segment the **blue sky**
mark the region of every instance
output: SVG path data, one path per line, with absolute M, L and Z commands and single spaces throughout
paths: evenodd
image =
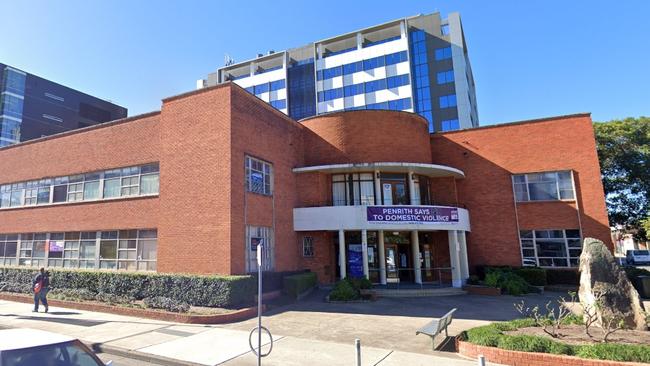
M 439 11 L 444 15 L 455 10 L 461 13 L 476 83 L 480 121 L 482 125 L 579 112 L 592 112 L 594 121 L 650 114 L 650 1 L 405 1 L 244 1 L 142 1 L 122 0 L 100 1 L 74 0 L 60 1 L 0 0 L 4 15 L 0 24 L 0 61 L 127 107 L 132 115 L 159 109 L 162 98 L 194 89 L 196 80 L 222 65 L 226 52 L 237 61 L 253 58 L 256 53 L 295 47 L 316 40 L 406 16 Z

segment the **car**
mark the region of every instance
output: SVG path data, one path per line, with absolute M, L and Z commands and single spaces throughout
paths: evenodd
M 105 364 L 87 347 L 77 339 L 64 335 L 40 330 L 20 328 L 0 330 L 0 366 L 105 366 L 112 365 L 111 361 Z
M 637 265 L 637 264 L 650 263 L 650 250 L 627 250 L 626 255 L 626 260 L 628 264 Z

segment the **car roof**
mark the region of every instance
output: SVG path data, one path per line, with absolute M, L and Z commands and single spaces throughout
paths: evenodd
M 75 338 L 55 333 L 33 329 L 18 328 L 16 329 L 12 329 L 0 330 L 0 351 L 14 350 L 53 344 L 57 344 L 67 342 L 74 341 Z

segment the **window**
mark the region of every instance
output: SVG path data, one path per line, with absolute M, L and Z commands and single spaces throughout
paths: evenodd
M 450 33 L 450 31 L 449 24 L 444 24 L 442 25 L 441 26 L 441 33 L 444 37 L 444 35 L 449 35 Z
M 387 79 L 378 79 L 380 80 L 376 80 L 364 83 L 364 85 L 365 93 L 369 93 L 380 90 L 386 89 L 387 84 L 386 83 Z
M 352 174 L 340 174 L 332 175 L 332 184 L 333 206 L 342 206 L 349 205 L 353 206 L 360 205 L 374 205 L 375 201 L 374 182 L 373 173 L 356 173 Z
M 582 249 L 580 231 L 576 229 L 561 229 L 557 230 L 520 230 L 520 240 L 523 262 L 524 266 L 534 263 L 541 267 L 573 267 L 578 265 L 579 259 Z
M 262 84 L 254 86 L 254 93 L 255 95 L 259 95 L 269 91 L 269 83 L 266 83 Z
M 342 69 L 341 65 L 336 67 L 325 69 L 323 71 L 323 79 L 330 79 L 342 75 Z
M 516 202 L 535 201 L 562 200 L 574 200 L 574 195 L 572 173 L 571 171 L 561 171 L 557 172 L 550 172 L 536 173 L 513 175 L 513 187 L 515 194 Z
M 270 83 L 270 91 L 274 91 L 282 89 L 284 89 L 286 84 L 284 79 L 282 79 L 280 80 L 274 81 Z
M 456 95 L 454 94 L 451 95 L 439 96 L 439 104 L 440 108 L 448 108 L 457 106 Z
M 286 107 L 286 99 L 282 99 L 280 100 L 270 101 L 271 106 L 272 106 L 277 109 L 285 109 Z
M 435 58 L 437 61 L 446 59 L 450 59 L 452 56 L 451 47 L 445 47 L 443 48 L 439 48 L 435 50 Z
M 433 121 L 433 117 L 431 103 L 431 94 L 430 90 L 428 69 L 426 39 L 424 31 L 418 30 L 410 33 L 411 55 L 411 69 L 413 70 L 414 104 L 415 112 L 427 119 L 429 126 L 429 132 L 435 132 Z
M 358 72 L 363 71 L 363 62 L 361 61 L 343 65 L 343 74 L 345 75 L 352 74 Z
M 443 120 L 441 123 L 442 131 L 448 131 L 461 129 L 460 128 L 458 119 L 452 119 L 450 120 Z
M 385 65 L 385 57 L 383 56 L 373 58 L 369 59 L 363 61 L 363 70 L 366 71 L 372 70 L 376 68 L 381 67 Z
M 303 257 L 313 257 L 314 255 L 314 250 L 313 237 L 309 236 L 305 236 L 302 241 Z
M 14 234 L 10 234 L 6 235 L 4 234 L 0 234 L 0 265 L 13 266 L 17 265 L 17 259 L 18 235 Z
M 247 156 L 245 161 L 247 190 L 250 192 L 266 195 L 272 195 L 272 167 L 270 163 Z
M 99 252 L 99 268 L 104 269 L 117 269 L 117 240 L 118 232 L 116 231 L 101 232 L 101 238 Z
M 360 83 L 362 84 L 357 84 L 346 86 L 343 89 L 343 93 L 345 97 L 354 96 L 354 95 L 363 94 L 364 92 L 364 84 Z
M 247 226 L 246 231 L 246 242 L 247 248 L 246 252 L 247 264 L 246 272 L 255 272 L 258 270 L 257 261 L 257 246 L 262 244 L 262 271 L 274 270 L 274 247 L 273 232 L 272 228 L 268 227 Z
M 0 208 L 40 205 L 45 205 L 53 203 L 78 202 L 125 196 L 159 194 L 159 170 L 158 163 L 144 165 L 62 177 L 50 178 L 33 181 L 8 184 L 0 186 Z
M 429 205 L 433 204 L 431 198 L 430 191 L 431 183 L 429 177 L 414 174 L 413 177 L 415 189 L 414 191 L 415 195 L 415 201 L 411 204 L 418 205 Z
M 388 109 L 391 110 L 406 110 L 411 108 L 412 107 L 411 102 L 411 98 L 404 98 L 395 100 L 388 102 Z
M 390 65 L 408 61 L 407 52 L 408 51 L 403 51 L 391 54 L 385 56 L 385 65 Z
M 318 98 L 319 102 L 322 102 L 340 98 L 344 97 L 343 96 L 343 88 L 334 88 L 336 89 L 331 89 L 323 91 L 318 93 Z
M 42 233 L 37 234 L 21 234 L 20 239 L 19 265 L 30 266 L 45 266 L 46 248 L 46 234 Z
M 453 70 L 447 70 L 449 71 L 438 72 L 437 75 L 437 84 L 442 84 L 454 82 L 454 74 Z
M 157 248 L 157 230 L 120 230 L 118 234 L 119 238 L 118 251 L 118 270 L 131 270 L 129 271 L 140 270 L 149 271 L 156 270 Z
M 403 74 L 405 75 L 401 75 L 389 77 L 386 80 L 387 87 L 388 89 L 395 88 L 406 85 L 410 85 L 410 79 L 408 74 Z

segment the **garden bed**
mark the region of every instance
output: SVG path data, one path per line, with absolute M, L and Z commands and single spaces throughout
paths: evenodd
M 210 307 L 191 306 L 187 313 L 177 313 L 156 309 L 144 308 L 144 304 L 139 300 L 130 304 L 109 304 L 96 301 L 73 301 L 48 298 L 48 304 L 52 306 L 81 310 L 100 312 L 174 322 L 193 324 L 219 324 L 235 322 L 247 319 L 253 317 L 257 314 L 257 307 L 250 307 L 238 309 L 229 309 Z M 33 296 L 24 294 L 0 292 L 0 300 L 3 300 L 33 304 Z
M 543 332 L 542 327 L 537 326 L 534 319 L 519 319 L 507 322 L 493 323 L 489 325 L 469 329 L 458 336 L 458 349 L 461 354 L 468 357 L 475 357 L 480 354 L 484 355 L 487 361 L 512 365 L 619 365 L 629 362 L 639 362 L 650 363 L 650 346 L 648 342 L 650 332 L 643 331 L 621 330 L 611 335 L 609 339 L 617 341 L 604 343 L 577 334 L 584 331 L 584 327 L 578 324 L 580 319 L 574 318 L 561 328 L 563 337 L 553 338 Z M 591 333 L 596 333 L 600 330 L 593 329 Z

